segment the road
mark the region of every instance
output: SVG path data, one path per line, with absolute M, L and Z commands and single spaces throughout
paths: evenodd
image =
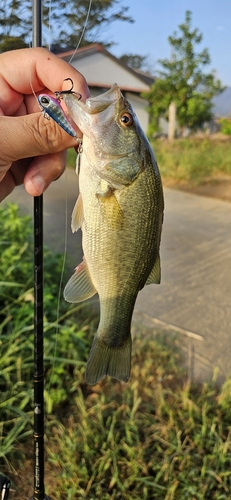
M 144 324 L 155 329 L 160 326 L 169 332 L 175 332 L 179 329 L 177 336 L 179 347 L 186 353 L 190 366 L 190 377 L 196 380 L 210 380 L 215 368 L 219 370 L 218 380 L 221 380 L 231 372 L 231 207 L 231 203 L 174 190 L 165 189 L 165 217 L 161 247 L 162 279 L 161 285 L 149 285 L 140 292 L 135 306 L 134 322 Z M 70 217 L 77 195 L 77 178 L 72 170 L 68 169 L 66 173 L 48 189 L 44 196 L 44 242 L 58 252 L 63 252 L 65 247 L 65 231 L 67 235 L 67 255 L 70 269 L 75 267 L 80 261 L 82 256 L 80 231 L 72 235 L 70 228 Z M 24 192 L 24 187 L 19 187 L 5 200 L 18 203 L 22 211 L 32 213 L 32 198 Z

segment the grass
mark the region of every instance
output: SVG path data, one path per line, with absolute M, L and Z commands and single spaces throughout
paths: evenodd
M 231 138 L 228 136 L 219 136 L 215 138 L 213 136 L 206 138 L 197 138 L 193 137 L 185 139 L 178 139 L 172 142 L 166 140 L 158 139 L 151 142 L 157 159 L 164 185 L 180 185 L 185 184 L 192 187 L 197 186 L 206 182 L 215 181 L 220 178 L 226 177 L 231 179 Z M 75 168 L 76 158 L 76 153 L 73 148 L 68 151 L 68 156 L 67 165 L 72 168 Z
M 165 184 L 180 184 L 185 183 L 194 186 L 222 177 L 227 176 L 231 177 L 231 138 L 225 140 L 208 138 L 204 139 L 198 138 L 190 138 L 186 139 L 179 139 L 169 143 L 167 140 L 158 140 L 151 142 L 157 158 L 162 178 Z
M 76 166 L 76 162 L 77 154 L 74 148 L 70 148 L 72 149 L 68 149 L 67 162 L 68 167 L 75 168 Z
M 52 463 L 56 478 L 55 491 L 58 498 L 122 499 L 198 499 L 229 498 L 231 476 L 229 465 L 231 449 L 230 435 L 223 409 L 224 405 L 223 393 L 217 394 L 216 390 L 207 386 L 190 387 L 184 380 L 183 374 L 177 367 L 178 356 L 167 347 L 161 338 L 148 342 L 136 339 L 133 360 L 133 370 L 131 382 L 127 387 L 118 383 L 106 382 L 86 394 L 80 388 L 72 403 L 70 415 L 54 431 L 55 451 L 51 450 L 52 438 L 48 445 L 48 461 Z
M 190 384 L 181 366 L 181 359 L 173 336 L 165 332 L 141 328 L 140 333 L 134 336 L 131 379 L 127 385 L 111 380 L 105 380 L 93 387 L 86 386 L 84 377 L 85 365 L 91 342 L 98 320 L 96 312 L 82 304 L 72 309 L 62 303 L 61 316 L 56 322 L 56 314 L 60 259 L 46 250 L 45 266 L 45 363 L 46 383 L 45 394 L 46 428 L 46 493 L 55 499 L 64 500 L 84 499 L 93 500 L 139 499 L 178 500 L 214 500 L 231 499 L 231 379 L 227 380 L 220 389 L 213 384 Z M 1 271 L 0 294 L 0 342 L 1 346 L 0 373 L 0 471 L 11 478 L 13 491 L 10 498 L 17 500 L 28 499 L 33 491 L 32 413 L 33 403 L 32 385 L 33 365 L 33 335 L 32 250 L 28 219 L 19 217 L 17 207 L 12 205 L 0 210 Z
M 108 379 L 92 388 L 85 385 L 84 378 L 84 364 L 76 364 L 72 372 L 71 361 L 65 361 L 58 349 L 58 357 L 63 367 L 61 375 L 63 383 L 59 380 L 59 366 L 55 365 L 55 376 L 52 382 L 48 371 L 47 381 L 51 398 L 57 384 L 63 386 L 64 391 L 58 402 L 53 405 L 51 414 L 47 414 L 46 433 L 46 493 L 59 500 L 84 499 L 132 499 L 136 500 L 147 499 L 169 500 L 174 499 L 218 500 L 231 498 L 231 473 L 230 468 L 231 452 L 230 413 L 231 402 L 230 379 L 219 389 L 212 385 L 189 384 L 180 364 L 180 357 L 171 335 L 156 331 L 153 339 L 136 337 L 134 341 L 131 381 L 126 385 Z M 11 477 L 16 493 L 12 498 L 19 499 L 28 498 L 33 490 L 33 470 L 31 460 L 30 443 L 25 433 L 17 437 L 4 469 Z M 27 471 L 27 484 L 23 483 L 21 479 Z

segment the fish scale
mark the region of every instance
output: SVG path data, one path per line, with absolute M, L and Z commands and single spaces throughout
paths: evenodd
M 159 251 L 163 214 L 163 191 L 158 167 L 150 145 L 139 125 L 137 118 L 131 106 L 121 93 L 116 84 L 109 91 L 96 98 L 89 98 L 85 103 L 78 101 L 72 93 L 63 96 L 70 115 L 83 133 L 83 137 L 79 183 L 80 198 L 77 202 L 78 206 L 73 213 L 72 226 L 74 230 L 81 226 L 83 235 L 82 239 L 84 260 L 66 285 L 64 296 L 67 301 L 78 302 L 98 292 L 100 305 L 100 322 L 93 341 L 86 368 L 86 381 L 90 384 L 95 384 L 105 376 L 109 375 L 125 382 L 129 379 L 131 362 L 131 321 L 137 294 L 146 283 L 160 283 L 160 266 Z

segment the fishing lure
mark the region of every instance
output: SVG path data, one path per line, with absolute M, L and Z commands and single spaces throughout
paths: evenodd
M 69 121 L 63 109 L 60 104 L 60 99 L 56 91 L 57 99 L 51 96 L 46 94 L 40 94 L 38 97 L 38 101 L 41 107 L 44 112 L 44 116 L 50 117 L 60 125 L 67 133 L 73 137 L 76 137 L 76 132 Z M 70 91 L 61 91 L 60 94 L 65 93 Z

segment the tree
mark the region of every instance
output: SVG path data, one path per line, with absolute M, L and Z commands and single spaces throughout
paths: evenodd
M 69 0 L 69 2 L 57 0 L 53 0 L 52 7 L 52 13 L 51 28 L 56 42 L 58 41 L 62 47 L 70 47 L 74 48 L 79 45 L 81 47 L 93 42 L 101 43 L 108 47 L 113 43 L 105 37 L 104 33 L 110 24 L 116 21 L 134 22 L 127 14 L 129 8 L 125 6 L 121 6 L 121 0 L 92 0 L 89 17 L 88 15 L 90 3 L 89 0 Z M 86 19 L 88 19 L 86 26 L 85 25 Z M 84 34 L 82 35 L 84 29 Z
M 133 54 L 124 54 L 120 57 L 120 61 L 132 68 L 135 69 L 144 70 L 145 72 L 146 68 L 148 71 L 148 65 L 147 60 L 148 56 L 147 55 L 141 56 L 143 55 Z
M 151 134 L 158 129 L 158 122 L 160 115 L 168 119 L 168 110 L 171 102 L 175 102 L 177 115 L 177 121 L 181 129 L 188 127 L 194 130 L 202 126 L 204 122 L 210 121 L 212 117 L 212 104 L 211 100 L 214 95 L 221 93 L 224 89 L 221 84 L 220 80 L 216 79 L 214 71 L 208 74 L 204 73 L 204 69 L 210 62 L 210 57 L 207 48 L 198 53 L 196 51 L 196 46 L 201 43 L 202 35 L 197 28 L 192 30 L 191 23 L 192 13 L 187 10 L 184 23 L 179 25 L 179 32 L 175 32 L 168 39 L 171 46 L 171 58 L 157 61 L 163 67 L 151 88 L 150 92 L 145 93 L 145 97 L 149 99 L 150 105 L 150 132 Z
M 27 39 L 28 31 L 31 31 L 31 21 L 29 23 L 28 18 L 29 16 L 30 21 L 32 17 L 32 5 L 30 0 L 24 0 L 23 2 L 20 0 L 1 0 L 0 5 L 0 52 L 4 52 L 8 50 L 12 50 L 16 48 L 22 48 L 28 46 Z
M 113 42 L 103 35 L 107 27 L 113 22 L 118 21 L 133 22 L 133 20 L 128 14 L 128 7 L 121 5 L 121 0 L 91 0 L 72 0 L 53 0 L 51 5 L 49 0 L 44 0 L 43 5 L 43 20 L 44 26 L 43 35 L 43 39 L 46 45 L 53 45 L 62 49 L 66 48 L 73 49 L 79 46 L 83 46 L 94 42 L 103 43 L 109 47 Z M 29 45 L 30 41 L 28 37 L 28 32 L 31 32 L 32 17 L 31 0 L 1 0 L 0 7 L 0 52 L 16 48 L 18 42 L 20 47 Z

